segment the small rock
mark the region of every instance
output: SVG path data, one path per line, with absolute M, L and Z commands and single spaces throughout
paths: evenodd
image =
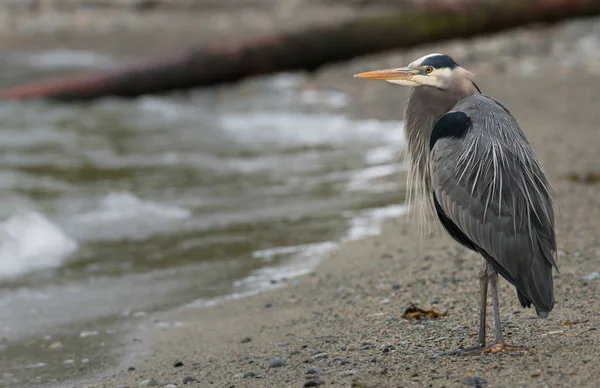
M 478 376 L 469 376 L 462 381 L 463 384 L 466 385 L 478 388 L 482 388 L 483 387 L 487 384 L 487 380 L 482 377 Z
M 312 356 L 311 358 L 314 360 L 316 360 L 325 359 L 329 357 L 328 353 L 322 352 L 324 353 L 319 353 Z
M 273 306 L 272 303 L 267 303 L 263 306 L 266 308 L 271 308 Z
M 392 285 L 392 289 L 394 290 L 396 290 L 400 289 L 400 283 L 396 281 L 396 283 L 395 281 Z
M 384 298 L 379 302 L 382 304 L 388 304 L 392 301 L 388 298 Z
M 253 372 L 251 371 L 247 371 L 242 374 L 242 378 L 251 378 L 256 376 L 257 375 Z
M 48 346 L 48 349 L 55 350 L 62 350 L 64 347 L 64 345 L 60 342 L 57 341 Z
M 248 337 L 245 337 L 241 339 L 241 343 L 246 343 L 251 342 L 252 338 L 251 340 L 251 337 L 247 336 Z
M 120 385 L 116 386 L 116 388 L 129 388 L 129 386 L 125 385 Z
M 356 370 L 351 370 L 343 372 L 342 372 L 341 376 L 352 376 L 357 374 Z
M 585 276 L 585 279 L 588 280 L 600 280 L 600 272 L 593 272 Z
M 341 351 L 345 351 L 347 350 L 347 346 L 343 345 L 341 345 L 336 348 Z
M 168 384 L 163 388 L 177 388 L 177 385 L 173 384 Z
M 158 386 L 158 382 L 154 379 L 149 379 L 141 382 L 139 384 L 140 387 L 154 386 Z
M 280 342 L 282 343 L 278 343 L 277 346 L 280 347 L 284 347 L 289 346 L 290 343 L 288 342 Z
M 293 356 L 294 355 L 300 354 L 300 351 L 298 350 L 293 350 L 288 353 Z
M 131 366 L 126 369 L 129 371 L 134 371 L 137 369 L 135 367 Z
M 321 379 L 312 379 L 314 380 L 309 380 L 304 383 L 303 387 L 315 387 L 326 384 L 325 383 L 325 381 Z
M 173 365 L 176 368 L 184 366 L 184 363 L 182 361 L 178 360 L 176 360 Z
M 190 376 L 184 376 L 183 379 L 183 384 L 186 384 L 197 381 L 196 379 Z
M 364 345 L 359 349 L 362 350 L 367 350 L 372 349 L 372 345 Z
M 310 375 L 319 375 L 323 374 L 323 370 L 321 368 L 315 367 L 311 367 L 306 370 L 305 374 Z
M 270 368 L 277 368 L 285 366 L 287 364 L 280 358 L 275 358 L 271 360 L 268 366 Z
M 355 345 L 351 345 L 353 344 L 349 345 L 347 348 L 347 351 L 354 351 L 358 349 L 359 348 Z

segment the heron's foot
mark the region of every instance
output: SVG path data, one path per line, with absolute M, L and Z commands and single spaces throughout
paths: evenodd
M 446 352 L 437 353 L 432 357 L 436 358 L 442 356 L 465 356 L 492 353 L 494 354 L 506 351 L 525 351 L 529 349 L 524 346 L 518 346 L 510 345 L 502 343 L 495 343 L 487 346 L 482 346 L 464 349 L 459 349 Z

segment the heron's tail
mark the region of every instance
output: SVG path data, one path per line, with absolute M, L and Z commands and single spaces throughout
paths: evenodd
M 537 315 L 543 318 L 547 317 L 549 312 L 554 308 L 554 296 L 552 270 L 555 265 L 554 257 L 552 255 L 552 250 L 539 242 L 539 249 L 535 251 L 536 257 L 528 274 L 522 279 L 523 285 L 522 289 L 517 289 L 517 293 L 520 304 L 524 307 L 529 307 L 533 304 L 536 310 Z

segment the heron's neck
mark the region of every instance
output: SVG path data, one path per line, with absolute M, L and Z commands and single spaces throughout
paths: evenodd
M 405 113 L 405 134 L 410 162 L 409 182 L 411 191 L 418 184 L 417 190 L 422 190 L 427 193 L 431 191 L 428 166 L 429 156 L 429 142 L 432 130 L 434 125 L 440 117 L 452 109 L 455 104 L 462 99 L 479 92 L 469 79 L 468 84 L 462 85 L 450 91 L 445 91 L 429 86 L 421 86 L 413 88 L 410 93 Z

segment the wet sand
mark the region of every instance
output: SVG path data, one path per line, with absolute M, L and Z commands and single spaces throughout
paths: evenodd
M 528 346 L 530 351 L 477 356 L 431 358 L 435 353 L 476 344 L 478 308 L 477 304 L 479 257 L 458 246 L 442 232 L 432 233 L 426 239 L 420 236 L 410 215 L 390 222 L 380 236 L 343 244 L 311 274 L 288 282 L 281 289 L 211 307 L 182 309 L 155 318 L 184 323 L 179 327 L 145 330 L 134 334 L 143 341 L 118 368 L 98 379 L 85 381 L 95 387 L 169 385 L 209 387 L 287 387 L 332 386 L 377 387 L 481 385 L 485 380 L 488 387 L 523 386 L 596 386 L 600 370 L 599 357 L 600 335 L 600 279 L 587 280 L 585 276 L 600 269 L 600 185 L 573 181 L 568 174 L 599 173 L 600 76 L 577 70 L 566 71 L 550 64 L 524 76 L 508 72 L 502 75 L 484 74 L 476 79 L 482 90 L 504 102 L 514 114 L 533 145 L 555 189 L 560 212 L 557 219 L 559 273 L 555 273 L 556 306 L 548 319 L 537 318 L 534 310 L 521 308 L 513 288 L 501 280 L 501 313 L 507 343 Z M 327 84 L 352 93 L 358 117 L 401 118 L 407 90 L 389 84 L 351 79 L 352 72 L 384 66 L 405 55 L 392 53 L 325 69 L 316 76 L 316 84 Z M 401 317 L 410 303 L 448 314 L 436 320 L 409 321 Z M 488 340 L 492 340 L 493 328 L 488 319 Z M 184 366 L 174 367 L 175 361 L 181 361 Z

